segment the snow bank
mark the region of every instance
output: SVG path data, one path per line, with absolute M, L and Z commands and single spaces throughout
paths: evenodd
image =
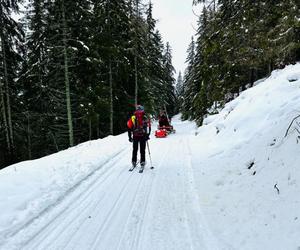
M 223 242 L 226 249 L 299 249 L 300 245 L 300 172 L 299 168 L 300 156 L 300 133 L 299 119 L 294 122 L 286 138 L 285 134 L 293 118 L 300 114 L 300 63 L 273 72 L 271 76 L 256 86 L 243 92 L 238 98 L 227 104 L 219 114 L 207 119 L 197 132 L 197 137 L 192 140 L 193 156 L 193 163 L 201 201 L 207 218 L 216 236 Z
M 8 167 L 0 171 L 0 242 L 3 243 L 5 239 L 15 234 L 49 207 L 56 203 L 76 186 L 87 178 L 96 171 L 104 166 L 106 162 L 120 154 L 128 147 L 127 139 L 125 134 L 118 136 L 110 136 L 106 138 L 83 143 L 67 150 L 39 159 L 32 161 L 22 162 Z

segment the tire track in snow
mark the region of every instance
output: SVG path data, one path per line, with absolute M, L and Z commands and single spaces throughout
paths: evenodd
M 148 209 L 149 200 L 152 200 L 151 194 L 152 194 L 153 187 L 154 177 L 150 179 L 150 187 L 148 187 L 147 195 L 146 196 L 146 200 L 143 204 L 143 210 L 142 217 L 138 225 L 138 227 L 137 232 L 135 236 L 135 240 L 132 243 L 132 245 L 130 249 L 137 249 L 137 250 L 141 249 L 141 237 L 143 240 L 144 232 L 143 228 L 145 227 L 146 219 L 145 219 L 147 215 Z M 167 156 L 170 151 L 171 147 L 168 147 L 165 154 L 164 155 L 158 166 L 158 169 L 161 168 L 161 167 L 165 160 Z
M 184 188 L 185 172 L 184 166 L 185 160 L 184 154 L 185 150 L 183 149 L 184 145 L 182 135 L 178 135 L 170 138 L 168 153 L 165 158 L 161 163 L 161 171 L 154 182 L 152 194 L 149 199 L 149 203 L 150 205 L 146 213 L 146 217 L 142 232 L 139 238 L 139 244 L 137 248 L 133 248 L 138 250 L 145 249 L 191 249 L 192 244 L 185 218 L 183 214 L 185 204 L 184 203 L 185 194 L 183 192 Z M 174 142 L 177 145 L 174 147 Z
M 63 234 L 67 231 L 68 231 L 71 236 L 76 233 L 76 231 L 80 229 L 78 227 L 74 228 L 74 224 L 79 225 L 80 225 L 85 222 L 84 221 L 88 220 L 88 217 L 75 218 L 77 217 L 82 213 L 87 210 L 91 210 L 97 207 L 98 204 L 103 200 L 104 196 L 102 196 L 95 205 L 93 201 L 91 201 L 85 206 L 81 208 L 78 208 L 76 215 L 73 215 L 72 218 L 64 218 L 61 224 L 66 224 L 68 221 L 69 223 L 65 228 L 57 229 L 57 224 L 55 223 L 51 223 L 51 225 L 46 229 L 48 230 L 43 230 L 42 233 L 44 237 L 41 236 L 36 244 L 29 244 L 28 249 L 51 249 L 51 243 L 59 241 Z M 54 243 L 61 246 L 60 249 L 64 249 L 67 247 L 63 246 L 64 244 Z M 46 245 L 48 246 L 46 246 L 41 248 L 40 246 L 41 244 Z M 67 245 L 71 239 L 72 238 L 69 238 L 66 243 Z M 70 211 L 65 210 L 64 214 L 69 212 Z M 55 231 L 55 234 L 51 233 L 51 230 Z M 48 244 L 44 243 L 48 241 Z M 73 232 L 71 234 L 70 231 L 71 231 Z M 54 219 L 57 220 L 58 218 Z
M 93 210 L 90 211 L 93 212 L 98 211 L 98 213 L 97 212 L 96 216 L 91 216 L 91 221 L 92 219 L 94 224 L 96 220 L 97 221 L 98 221 L 97 216 L 97 214 L 99 215 L 100 214 L 102 218 L 105 217 L 105 219 L 103 223 L 101 223 L 101 228 L 107 225 L 108 218 L 111 218 L 114 208 L 114 206 L 116 206 L 117 203 L 119 203 L 122 195 L 120 194 L 122 193 L 125 192 L 126 182 L 127 184 L 130 180 L 131 176 L 127 176 L 127 177 L 128 178 L 124 179 L 124 183 L 120 189 L 121 189 L 121 192 L 115 201 L 114 205 L 113 206 L 109 208 L 110 212 L 102 215 L 102 213 L 104 209 L 103 207 L 106 206 L 107 202 L 101 200 Z M 74 238 L 75 240 L 77 235 L 81 233 L 82 230 L 83 232 L 82 228 L 78 228 L 78 229 L 75 233 L 77 234 L 73 234 L 70 240 L 67 245 L 65 245 L 64 249 L 73 249 L 74 247 L 74 243 L 76 244 L 76 242 L 75 242 L 70 241 Z M 91 239 L 92 242 L 93 243 L 89 244 L 93 246 L 98 237 L 98 233 L 97 233 L 94 239 Z M 99 232 L 100 231 L 96 229 L 92 230 L 95 232 L 95 231 Z M 123 173 L 127 173 L 127 169 L 123 171 Z M 73 246 L 72 247 L 68 247 L 72 244 L 73 244 Z M 87 249 L 92 249 L 92 247 L 90 247 Z M 108 196 L 104 197 L 107 198 L 107 197 Z M 104 228 L 103 231 L 105 231 Z
M 109 231 L 109 229 L 111 230 L 110 226 L 111 226 L 113 221 L 117 219 L 117 214 L 120 214 L 122 210 L 122 206 L 128 206 L 128 203 L 125 202 L 129 197 L 132 193 L 127 191 L 131 188 L 132 188 L 131 183 L 129 180 L 133 179 L 133 175 L 127 171 L 128 175 L 127 181 L 124 184 L 121 188 L 120 192 L 117 197 L 114 201 L 112 205 L 109 209 L 110 210 L 108 214 L 106 215 L 104 220 L 101 224 L 97 231 L 96 236 L 92 245 L 89 249 L 99 249 L 99 245 L 104 233 Z M 139 176 L 140 179 L 137 186 L 138 188 L 144 177 L 144 174 L 143 174 Z M 126 215 L 122 213 L 122 218 Z
M 36 249 L 40 244 L 46 245 L 45 241 L 49 242 L 45 249 L 49 249 L 53 241 L 58 241 L 63 238 L 63 243 L 60 244 L 60 249 L 65 249 L 67 244 L 71 241 L 73 237 L 77 232 L 82 224 L 89 219 L 87 211 L 92 211 L 96 209 L 105 197 L 105 194 L 103 194 L 97 199 L 91 199 L 91 196 L 98 192 L 100 188 L 106 184 L 105 178 L 113 171 L 112 170 L 106 172 L 101 178 L 97 180 L 89 186 L 88 190 L 86 190 L 84 196 L 81 196 L 78 200 L 76 199 L 74 203 L 55 218 L 49 225 L 42 233 L 44 235 L 43 239 L 39 239 L 38 245 L 34 245 L 34 248 L 30 245 L 30 249 Z M 54 221 L 60 221 L 58 222 L 60 229 L 57 229 L 57 223 L 54 223 Z M 63 235 L 66 231 L 69 236 L 63 237 Z M 54 231 L 56 233 L 51 233 Z M 65 227 L 61 226 L 64 225 Z M 81 216 L 85 215 L 87 216 Z
M 125 236 L 125 234 L 128 230 L 128 228 L 130 223 L 129 222 L 132 217 L 132 216 L 134 209 L 136 209 L 137 198 L 139 190 L 140 187 L 142 182 L 142 178 L 141 178 L 139 183 L 136 189 L 136 190 L 133 201 L 132 202 L 130 211 L 128 216 L 124 227 L 120 238 L 118 244 L 117 248 L 118 250 L 121 249 L 121 250 L 124 249 L 124 244 L 121 248 L 121 245 Z
M 70 204 L 77 200 L 89 190 L 90 179 L 93 178 L 92 183 L 93 184 L 97 181 L 98 177 L 104 175 L 108 171 L 114 168 L 110 168 L 115 162 L 115 161 L 122 157 L 127 153 L 128 150 L 127 147 L 120 150 L 109 159 L 103 163 L 97 168 L 65 192 L 63 196 L 58 197 L 56 201 L 47 207 L 37 215 L 25 223 L 13 232 L 6 236 L 8 239 L 18 234 L 22 234 L 20 242 L 12 243 L 8 240 L 4 246 L 8 245 L 9 249 L 18 248 L 18 246 L 25 246 L 29 244 L 33 240 L 41 234 L 42 234 L 44 230 L 56 220 L 68 209 Z M 53 210 L 58 209 L 59 205 L 65 203 L 66 199 L 70 198 L 78 188 L 83 185 L 87 185 L 79 194 L 72 198 L 63 208 L 59 208 L 59 211 L 55 211 L 55 215 L 52 214 Z M 35 232 L 30 237 L 27 232 Z M 39 226 L 40 222 L 44 223 L 42 227 Z
M 111 187 L 113 181 L 115 180 L 111 178 L 117 176 L 119 179 L 122 175 L 126 175 L 127 171 L 127 168 L 124 169 L 124 165 L 120 164 L 117 163 L 124 162 L 124 159 L 121 159 L 115 164 L 120 167 L 120 171 L 116 172 L 110 171 L 110 172 L 106 174 L 105 178 L 101 178 L 103 179 L 96 181 L 98 182 L 94 185 L 93 192 L 91 193 L 100 194 L 105 191 L 102 189 L 107 189 L 107 187 Z M 71 236 L 68 241 L 67 244 L 64 245 L 63 249 L 68 249 L 68 246 L 72 239 L 75 238 L 77 233 L 79 232 L 84 221 L 89 221 L 92 217 L 89 218 L 89 216 L 85 216 L 80 222 L 77 222 L 78 226 L 76 230 L 72 232 Z M 94 206 L 90 209 L 88 209 L 84 210 L 89 212 L 90 213 L 85 212 L 85 214 L 91 214 L 91 212 L 96 211 L 101 211 L 101 209 L 100 209 L 103 204 L 103 199 L 106 198 L 107 194 L 106 192 L 102 197 L 97 200 L 96 201 Z M 130 177 L 126 179 L 125 183 L 127 183 L 130 178 Z M 90 196 L 90 194 L 88 198 L 92 198 Z M 98 186 L 99 182 L 101 184 Z
M 116 223 L 118 215 L 116 215 L 122 212 L 119 212 L 127 209 L 125 208 L 121 208 L 124 200 L 128 200 L 128 196 L 125 196 L 126 191 L 125 193 L 122 192 L 122 196 L 120 196 L 118 200 L 116 200 L 112 209 L 112 211 L 99 229 L 97 234 L 97 238 L 95 240 L 91 249 L 99 249 L 98 247 L 101 243 L 100 241 L 104 238 L 108 239 L 107 238 L 109 237 L 108 232 L 110 231 L 114 231 L 113 225 L 111 224 Z M 134 196 L 135 198 L 139 190 L 138 189 L 140 186 L 144 177 L 143 176 L 139 176 L 139 180 L 137 186 L 135 194 L 134 192 Z M 134 202 L 134 198 L 133 197 L 132 202 L 127 203 L 127 205 L 131 203 L 130 208 Z M 126 217 L 126 213 L 123 213 L 122 216 Z M 120 223 L 119 227 L 122 227 L 122 223 Z M 135 178 L 131 176 L 130 178 Z M 130 184 L 131 183 L 127 184 L 130 185 Z
M 171 141 L 157 141 L 156 149 L 153 153 L 154 158 L 160 156 L 159 164 L 154 170 L 154 172 L 145 172 L 151 174 L 146 176 L 142 184 L 142 189 L 137 195 L 132 209 L 125 225 L 123 229 L 123 233 L 117 248 L 112 247 L 111 249 L 125 250 L 158 249 L 188 249 L 186 248 L 178 248 L 179 246 L 191 246 L 190 240 L 186 240 L 189 235 L 186 235 L 187 229 L 183 223 L 176 215 L 180 215 L 183 210 L 183 203 L 179 201 L 185 200 L 182 192 L 183 178 L 183 162 L 184 160 L 182 147 L 174 146 L 174 143 L 182 146 L 182 138 L 171 137 Z M 177 191 L 169 197 L 171 190 Z M 172 224 L 176 227 L 176 231 L 172 230 Z M 177 237 L 182 238 L 178 242 Z M 185 239 L 184 235 L 188 236 Z M 175 241 L 173 243 L 173 236 Z M 175 212 L 173 217 L 173 211 Z
M 54 240 L 58 241 L 60 239 L 64 240 L 60 244 L 59 249 L 67 249 L 68 245 L 75 236 L 77 232 L 81 229 L 82 224 L 86 221 L 92 220 L 88 215 L 91 212 L 97 210 L 106 196 L 105 192 L 99 199 L 97 194 L 101 194 L 104 189 L 111 184 L 111 179 L 107 177 L 111 177 L 113 172 L 119 175 L 119 173 L 125 173 L 123 165 L 117 163 L 123 162 L 124 154 L 109 165 L 110 169 L 100 176 L 101 178 L 96 179 L 92 184 L 87 187 L 89 192 L 85 193 L 83 200 L 77 200 L 71 205 L 72 207 L 62 215 L 66 214 L 66 216 L 63 220 L 64 224 L 62 221 L 59 221 L 59 226 L 63 228 L 60 230 L 56 229 L 56 233 L 50 237 L 46 235 L 45 237 L 51 246 Z M 79 209 L 77 205 L 85 204 L 89 199 L 91 204 L 90 206 L 83 206 L 82 210 Z M 119 171 L 115 171 L 115 167 L 120 167 Z M 72 215 L 72 211 L 76 210 L 76 213 Z M 67 232 L 67 235 L 64 237 L 63 233 Z M 56 224 L 53 224 L 53 228 L 55 229 Z M 62 227 L 63 223 L 67 228 Z M 112 168 L 113 164 L 117 166 Z M 50 248 L 49 244 L 46 250 Z M 95 200 L 92 195 L 96 196 Z M 47 231 L 51 232 L 51 228 Z M 73 226 L 75 223 L 75 227 Z
M 189 218 L 188 217 L 186 206 L 184 206 L 183 216 L 184 218 L 184 223 L 187 233 L 188 241 L 190 244 L 190 249 L 193 250 L 197 250 L 199 249 L 195 248 L 193 240 L 190 226 L 188 222 Z M 181 159 L 183 163 L 183 166 L 186 161 L 186 157 L 185 152 L 186 151 L 185 144 L 182 138 L 180 141 L 180 146 L 181 144 L 183 154 L 181 155 Z M 184 179 L 185 181 L 187 177 L 186 172 L 186 167 L 184 170 Z M 184 193 L 186 197 L 186 186 L 184 188 L 185 192 Z M 186 183 L 184 184 L 187 185 Z
M 114 249 L 122 250 L 127 249 L 132 250 L 136 246 L 139 239 L 142 226 L 145 216 L 145 212 L 147 208 L 149 201 L 149 195 L 152 191 L 152 187 L 155 176 L 155 170 L 160 168 L 161 164 L 164 161 L 162 160 L 158 167 L 153 170 L 146 168 L 142 175 L 146 177 L 140 180 L 135 193 L 134 198 L 131 203 L 129 212 L 125 223 L 122 231 L 119 238 L 118 243 Z M 165 157 L 169 151 L 167 149 L 162 158 L 166 158 Z M 145 181 L 148 183 L 145 186 Z
M 139 245 L 143 224 L 145 221 L 145 216 L 147 209 L 149 201 L 149 196 L 151 193 L 152 189 L 153 177 L 151 182 L 151 179 L 150 182 L 146 187 L 148 188 L 146 190 L 142 192 L 145 198 L 142 206 L 140 206 L 141 212 L 139 222 L 136 226 L 137 233 L 136 234 L 132 243 L 131 248 L 132 249 L 139 249 Z
M 118 178 L 124 173 L 128 174 L 128 178 L 123 182 L 123 186 L 119 188 L 121 191 L 118 196 L 118 197 L 115 201 L 113 208 L 109 208 L 110 213 L 103 217 L 108 218 L 102 224 L 98 230 L 101 229 L 94 240 L 94 246 L 98 249 L 99 238 L 103 239 L 102 235 L 107 238 L 107 230 L 110 229 L 109 227 L 116 217 L 115 214 L 119 214 L 118 212 L 121 210 L 122 204 L 126 204 L 126 202 L 121 202 L 125 200 L 123 199 L 128 200 L 128 195 L 123 197 L 123 193 L 132 193 L 127 191 L 126 187 L 130 188 L 132 184 L 136 184 L 132 181 L 130 181 L 133 177 L 131 176 L 136 173 L 128 173 L 127 168 L 125 171 L 114 172 L 114 177 L 111 177 L 111 179 L 116 179 L 116 174 Z M 137 173 L 139 181 L 137 185 L 133 185 L 136 191 L 133 197 L 131 205 L 129 205 L 130 209 L 129 210 L 129 215 L 132 210 L 132 205 L 136 199 L 137 193 L 141 194 L 140 188 L 139 188 L 146 173 L 146 172 L 141 175 Z M 59 245 L 59 248 L 54 249 L 72 249 L 77 247 L 73 246 L 73 247 L 69 244 L 76 232 L 72 232 L 68 235 L 71 235 L 71 239 L 64 243 Z M 47 237 L 47 241 L 51 242 L 50 238 L 57 242 L 64 230 L 58 234 Z M 96 207 L 92 207 L 91 211 L 92 210 L 98 210 L 101 214 L 102 208 L 96 205 Z M 53 247 L 50 243 L 45 249 L 53 249 Z M 65 231 L 70 231 L 69 226 Z M 82 219 L 86 220 L 87 216 Z M 111 185 L 107 185 L 105 186 L 111 187 Z M 143 199 L 146 196 L 142 195 Z M 82 223 L 75 223 L 79 225 Z M 96 190 L 97 193 L 100 190 Z M 125 217 L 125 214 L 121 215 Z M 133 178 L 137 179 L 136 176 Z M 52 225 L 55 227 L 55 224 Z M 51 229 L 48 230 L 51 232 Z M 58 236 L 58 239 L 55 238 Z M 107 176 L 110 174 L 106 174 Z M 66 212 L 69 213 L 69 211 Z M 66 222 L 63 223 L 66 224 Z M 127 205 L 128 207 L 128 202 Z M 81 213 L 83 212 L 78 212 Z M 92 248 L 87 248 L 90 249 Z
M 189 230 L 189 234 L 192 240 L 192 249 L 199 249 L 216 250 L 221 249 L 217 242 L 219 241 L 217 239 L 210 230 L 201 209 L 200 202 L 196 188 L 194 176 L 193 172 L 192 159 L 192 153 L 188 137 L 184 142 L 185 146 L 186 164 L 187 178 L 188 176 L 186 187 L 186 192 L 187 197 L 186 198 L 190 205 L 185 207 L 185 213 L 187 216 L 188 220 L 187 222 Z M 201 239 L 201 242 L 198 240 Z

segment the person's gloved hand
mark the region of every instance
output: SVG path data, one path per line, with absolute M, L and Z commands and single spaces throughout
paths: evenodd
M 150 135 L 148 133 L 146 136 L 146 140 L 150 140 Z
M 130 136 L 129 138 L 129 142 L 132 142 L 133 140 Z

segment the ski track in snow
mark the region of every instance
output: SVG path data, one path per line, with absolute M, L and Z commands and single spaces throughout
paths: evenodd
M 151 155 L 154 161 L 154 170 L 149 169 L 151 163 L 147 164 L 144 173 L 138 173 L 138 168 L 132 172 L 128 172 L 131 155 L 131 145 L 119 153 L 90 175 L 83 181 L 79 183 L 62 198 L 32 221 L 16 232 L 14 236 L 17 240 L 8 241 L 1 249 L 34 249 L 38 250 L 47 249 L 117 249 L 121 250 L 176 249 L 217 249 L 216 240 L 211 234 L 202 216 L 193 181 L 193 169 L 190 157 L 189 141 L 185 137 L 192 136 L 184 134 L 185 127 L 179 121 L 176 128 L 178 133 L 163 139 L 154 138 L 150 141 Z
M 51 230 L 56 229 L 57 224 L 60 224 L 66 220 L 65 215 L 69 215 L 73 216 L 75 211 L 75 219 L 80 212 L 74 210 L 79 210 L 76 205 L 80 202 L 92 202 L 87 200 L 94 191 L 95 186 L 99 181 L 107 178 L 113 169 L 112 166 L 114 166 L 115 161 L 124 156 L 130 150 L 126 149 L 123 149 L 105 163 L 100 166 L 97 170 L 93 172 L 89 175 L 83 180 L 68 191 L 65 196 L 58 200 L 57 202 L 46 209 L 40 215 L 29 222 L 14 234 L 16 235 L 21 234 L 19 242 L 10 243 L 6 249 L 19 249 L 22 245 L 22 249 L 39 249 L 31 247 L 32 243 L 34 247 L 34 241 L 42 242 L 48 237 L 47 233 L 53 231 Z M 56 225 L 54 221 L 58 221 Z M 28 235 L 32 235 L 29 238 Z M 39 241 L 36 239 L 40 239 Z
M 209 229 L 208 223 L 206 221 L 201 209 L 200 204 L 201 204 L 199 198 L 195 183 L 195 180 L 193 172 L 192 157 L 192 153 L 188 137 L 185 141 L 185 145 L 186 153 L 185 151 L 186 159 L 186 170 L 187 176 L 186 180 L 189 182 L 185 184 L 186 191 L 185 191 L 187 203 L 191 203 L 191 206 L 185 206 L 185 210 L 189 223 L 190 221 L 189 228 L 190 233 L 192 236 L 192 242 L 199 243 L 199 239 L 202 239 L 203 241 L 202 245 L 197 245 L 192 249 L 204 249 L 203 246 L 207 246 L 207 250 L 215 250 L 220 249 L 219 245 L 217 244 L 219 240 L 215 237 Z

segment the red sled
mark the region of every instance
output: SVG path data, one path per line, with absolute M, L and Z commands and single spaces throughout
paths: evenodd
M 174 131 L 173 126 L 169 125 L 170 126 L 158 126 L 158 130 L 165 130 L 168 134 L 171 133 L 175 133 L 175 129 Z
M 155 131 L 155 136 L 158 138 L 163 138 L 167 136 L 167 135 L 171 133 L 175 133 L 176 132 L 173 127 L 174 126 L 161 126 L 163 127 L 158 126 L 158 130 Z
M 167 136 L 167 131 L 164 129 L 159 129 L 155 131 L 155 137 L 159 138 L 163 138 Z

